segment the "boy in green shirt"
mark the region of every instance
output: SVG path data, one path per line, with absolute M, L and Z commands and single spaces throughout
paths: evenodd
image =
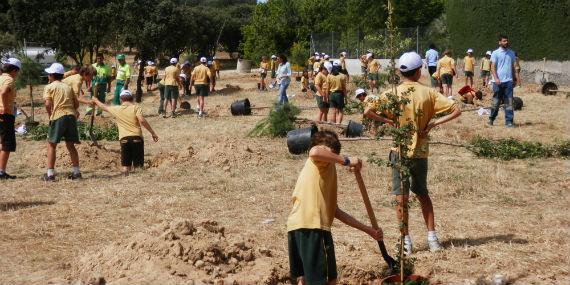
M 360 171 L 362 167 L 362 161 L 357 157 L 350 158 L 340 155 L 341 145 L 336 134 L 330 131 L 319 131 L 311 139 L 312 147 L 305 165 L 300 174 L 292 198 L 293 208 L 287 220 L 288 242 L 290 273 L 291 278 L 301 284 L 336 284 L 337 273 L 334 246 L 331 233 L 331 226 L 335 218 L 350 226 L 360 230 L 368 234 L 376 240 L 382 240 L 383 236 L 381 228 L 377 230 L 361 223 L 340 209 L 337 204 L 337 181 L 336 164 L 347 166 L 353 171 Z
M 120 95 L 123 89 L 128 90 L 130 81 L 130 77 L 131 73 L 130 70 L 130 66 L 126 63 L 124 54 L 120 54 L 116 56 L 119 63 L 117 67 L 116 81 L 116 85 L 114 94 L 113 103 L 115 105 L 120 105 Z

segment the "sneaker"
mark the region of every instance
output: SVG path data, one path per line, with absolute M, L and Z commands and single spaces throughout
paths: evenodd
M 410 256 L 412 253 L 413 246 L 411 240 L 412 239 L 404 239 L 404 253 L 406 256 Z
M 42 181 L 49 182 L 55 182 L 55 176 L 53 175 L 49 175 L 49 176 L 46 174 L 45 173 L 42 177 Z
M 167 118 L 167 117 L 166 113 L 163 113 L 162 116 L 162 118 Z
M 514 124 L 512 123 L 508 123 L 504 126 L 507 128 L 514 128 Z
M 5 173 L 0 174 L 0 180 L 3 180 L 16 179 L 16 176 L 13 176 L 8 174 L 4 172 Z
M 175 112 L 173 110 L 171 117 L 172 118 L 176 118 L 177 116 Z
M 71 173 L 68 175 L 68 179 L 73 180 L 77 180 L 82 179 L 82 175 L 79 171 L 79 173 Z
M 489 119 L 487 123 L 488 126 L 493 126 L 493 122 L 494 124 L 493 120 Z
M 443 251 L 443 248 L 439 242 L 437 238 L 434 240 L 428 240 L 428 244 L 430 252 L 436 252 Z
M 204 114 L 202 113 L 204 112 L 199 112 L 197 116 L 198 118 L 202 118 Z

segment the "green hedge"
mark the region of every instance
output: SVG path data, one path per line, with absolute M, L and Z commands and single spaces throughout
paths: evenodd
M 473 48 L 478 56 L 483 55 L 486 50 L 494 50 L 497 46 L 497 35 L 502 34 L 507 35 L 512 47 L 522 60 L 539 60 L 545 57 L 551 60 L 570 60 L 570 1 L 565 0 L 447 0 L 445 4 L 448 28 L 450 34 L 452 47 L 457 57 L 461 57 L 467 48 Z

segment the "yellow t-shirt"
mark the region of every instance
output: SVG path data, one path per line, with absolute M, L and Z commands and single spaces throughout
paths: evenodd
M 137 117 L 138 115 L 143 116 L 142 109 L 139 105 L 135 104 L 123 104 L 123 105 L 108 107 L 109 113 L 115 118 L 119 133 L 119 139 L 130 136 L 138 136 L 142 137 L 142 129 Z
M 2 101 L 0 97 L 0 114 L 9 114 L 13 115 L 14 104 L 16 96 L 16 92 L 15 81 L 9 74 L 5 73 L 1 75 L 0 76 L 0 87 L 9 87 L 10 89 L 5 107 Z
M 69 77 L 77 74 L 77 71 L 74 69 L 72 69 L 66 72 L 64 72 L 63 78 L 65 79 Z
M 82 76 L 80 74 L 76 74 L 62 80 L 62 82 L 68 85 L 72 88 L 72 92 L 73 91 L 75 96 L 78 98 L 80 94 L 82 88 L 81 87 L 84 81 Z
M 307 87 L 308 85 L 308 78 L 303 76 L 301 78 L 301 84 L 303 87 Z
M 264 70 L 265 70 L 266 73 L 269 70 L 270 66 L 269 62 L 261 62 L 260 64 L 260 68 Z
M 474 69 L 475 61 L 474 57 L 466 56 L 464 58 L 464 71 L 467 71 L 474 72 Z
M 344 91 L 346 82 L 346 77 L 342 74 L 335 75 L 329 74 L 327 77 L 327 81 L 330 92 L 343 91 Z
M 176 66 L 172 65 L 169 65 L 165 70 L 164 81 L 164 85 L 167 86 L 178 86 L 177 80 L 175 79 L 179 77 L 180 71 Z
M 210 70 L 206 65 L 200 64 L 199 66 L 195 67 L 192 73 L 192 79 L 194 82 L 194 84 L 209 84 L 211 77 L 212 79 L 212 74 Z
M 410 151 L 408 154 L 409 157 L 420 158 L 427 158 L 429 154 L 429 137 L 418 138 L 418 132 L 425 129 L 427 125 L 435 115 L 448 112 L 454 108 L 457 104 L 451 99 L 449 99 L 432 88 L 423 85 L 417 82 L 404 82 L 396 88 L 401 97 L 402 92 L 406 92 L 411 86 L 415 90 L 408 95 L 410 101 L 405 107 L 403 114 L 400 118 L 400 124 L 403 125 L 410 121 L 415 125 L 416 131 L 413 135 L 411 144 L 409 147 Z M 394 117 L 388 110 L 379 110 L 381 102 L 387 102 L 386 93 L 392 91 L 386 91 L 381 95 L 377 104 L 367 105 L 371 110 L 378 114 L 382 114 L 388 118 Z
M 66 115 L 75 115 L 76 111 L 75 107 L 77 100 L 71 87 L 68 85 L 60 81 L 54 81 L 48 85 L 44 88 L 43 99 L 46 100 L 51 99 L 53 107 L 52 108 L 52 112 L 49 120 L 52 121 L 56 120 Z
M 490 71 L 491 67 L 491 63 L 490 59 L 489 59 L 485 57 L 484 57 L 481 62 L 481 70 L 484 71 Z
M 344 57 L 341 57 L 340 60 L 340 65 L 343 70 L 346 70 L 346 62 Z
M 326 93 L 328 90 L 328 85 L 327 76 L 320 72 L 316 75 L 315 80 L 315 86 L 321 88 L 322 92 L 326 94 Z M 321 96 L 324 94 L 320 94 L 318 91 L 316 94 L 317 96 Z
M 451 58 L 446 55 L 437 62 L 439 72 L 438 75 L 447 74 L 453 75 L 452 72 L 455 66 L 455 60 Z
M 337 206 L 337 177 L 335 163 L 318 162 L 308 158 L 298 178 L 292 197 L 292 201 L 293 207 L 289 215 L 287 222 L 287 231 L 291 231 L 299 229 L 320 229 L 330 231 L 334 219 Z
M 148 65 L 144 67 L 144 76 L 147 77 L 151 77 L 153 76 L 152 69 L 153 71 L 153 66 Z
M 218 60 L 213 60 L 212 64 L 214 71 L 216 71 L 220 70 L 220 64 Z
M 380 66 L 378 61 L 375 59 L 370 59 L 370 61 L 368 63 L 368 72 L 371 73 L 378 73 L 379 71 Z

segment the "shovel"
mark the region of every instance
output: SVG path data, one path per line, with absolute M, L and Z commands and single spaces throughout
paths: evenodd
M 374 229 L 379 229 L 379 227 L 373 210 L 367 192 L 362 176 L 360 171 L 355 171 L 356 178 L 367 212 L 369 218 Z M 388 253 L 385 246 L 383 240 L 378 240 L 378 245 L 381 253 L 384 260 L 387 264 L 391 272 L 393 270 L 397 263 Z
M 93 132 L 94 121 L 97 109 L 97 105 L 93 105 L 91 115 L 89 127 L 87 131 L 87 135 L 94 145 L 98 145 L 96 138 Z M 96 82 L 94 86 L 92 86 L 92 88 L 93 92 L 97 92 L 97 84 Z M 96 95 L 98 93 L 95 93 L 95 97 Z

